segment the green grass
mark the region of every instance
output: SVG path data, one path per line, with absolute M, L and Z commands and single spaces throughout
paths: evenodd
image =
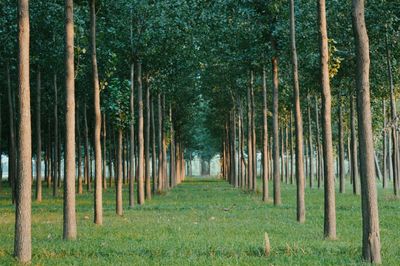
M 33 203 L 33 223 L 32 227 L 33 265 L 358 265 L 362 264 L 361 255 L 361 218 L 359 197 L 352 195 L 349 188 L 347 194 L 341 195 L 337 194 L 337 221 L 338 241 L 323 240 L 323 190 L 306 188 L 307 219 L 305 224 L 298 224 L 295 220 L 295 185 L 282 185 L 282 205 L 276 208 L 270 203 L 261 203 L 259 194 L 247 193 L 233 188 L 225 182 L 214 179 L 188 179 L 187 181 L 165 195 L 156 197 L 144 206 L 127 209 L 127 191 L 124 191 L 125 208 L 123 217 L 116 217 L 114 210 L 114 189 L 109 189 L 104 195 L 104 225 L 100 227 L 93 225 L 92 194 L 77 196 L 78 241 L 62 242 L 62 198 L 52 199 L 48 190 L 44 191 L 45 197 L 43 203 Z M 379 191 L 379 198 L 383 260 L 385 265 L 400 265 L 400 219 L 400 202 L 391 198 L 391 190 Z M 14 227 L 14 210 L 3 190 L 0 200 L 0 265 L 12 265 L 17 263 L 12 256 Z M 263 255 L 264 231 L 269 233 L 271 245 L 271 254 L 268 258 Z

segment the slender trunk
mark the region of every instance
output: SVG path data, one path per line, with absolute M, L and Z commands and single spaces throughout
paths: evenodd
M 169 166 L 170 174 L 170 187 L 174 187 L 175 185 L 175 180 L 176 176 L 175 167 L 175 134 L 173 124 L 172 113 L 172 109 L 170 104 L 169 110 L 170 128 L 170 168 Z
M 281 203 L 280 181 L 279 162 L 279 128 L 278 119 L 279 113 L 278 104 L 279 100 L 278 89 L 279 84 L 278 71 L 278 61 L 277 57 L 272 57 L 273 73 L 273 86 L 274 84 L 273 93 L 273 163 L 274 163 L 273 167 L 274 185 L 273 189 L 274 195 L 274 205 L 280 205 Z
M 36 105 L 36 142 L 37 140 L 36 147 L 36 201 L 41 202 L 42 200 L 42 186 L 41 165 L 41 153 L 42 149 L 41 140 L 41 104 L 40 99 L 41 101 L 41 71 L 39 66 L 37 74 L 37 84 Z M 1 182 L 1 176 L 0 178 L 0 184 Z M 1 151 L 0 153 L 0 158 L 1 156 Z
M 143 128 L 144 124 L 143 117 L 143 99 L 142 84 L 141 63 L 142 62 L 138 61 L 137 66 L 137 71 L 138 93 L 138 137 L 139 147 L 138 170 L 138 204 L 142 205 L 144 202 L 144 147 Z
M 153 100 L 154 97 L 152 97 L 151 102 L 151 134 L 152 142 L 151 140 L 152 152 L 152 179 L 153 183 L 152 192 L 153 194 L 156 193 L 157 189 L 157 184 L 156 165 L 156 139 L 155 120 L 154 98 Z
M 107 156 L 106 151 L 107 153 L 106 145 L 107 147 L 106 137 L 107 133 L 106 122 L 106 116 L 105 112 L 103 112 L 102 125 L 103 130 L 102 133 L 103 140 L 102 151 L 103 154 L 102 159 L 102 172 L 103 182 L 102 180 L 103 189 L 106 190 L 107 188 L 106 169 L 107 169 L 106 165 Z
M 163 171 L 164 185 L 163 185 L 165 189 L 169 189 L 169 185 L 167 171 L 167 153 L 166 155 L 167 150 L 167 146 L 165 132 L 163 129 L 162 134 L 162 139 L 163 165 Z M 165 112 L 166 108 L 165 103 L 165 94 L 163 94 L 162 97 L 162 111 L 163 109 L 162 116 L 162 127 L 164 130 L 165 126 L 165 120 L 166 122 L 165 116 Z
M 129 187 L 129 206 L 130 208 L 134 207 L 134 195 L 135 173 L 135 137 L 134 122 L 135 124 L 134 107 L 134 63 L 131 63 L 130 75 L 131 75 L 130 101 L 130 161 L 130 166 Z
M 316 147 L 317 151 L 316 170 L 317 180 L 317 184 L 318 190 L 321 186 L 321 157 L 320 146 L 321 148 L 320 141 L 320 125 L 319 112 L 318 108 L 319 102 L 317 96 L 315 96 L 315 111 L 316 131 Z
M 87 106 L 86 101 L 85 99 L 84 108 L 84 133 L 85 137 L 84 150 L 85 155 L 84 162 L 84 176 L 85 182 L 87 186 L 87 191 L 91 191 L 91 184 L 89 166 L 90 161 L 89 146 L 88 128 L 87 113 Z
M 81 136 L 80 132 L 79 113 L 79 105 L 77 102 L 76 109 L 77 107 L 76 113 L 76 117 L 75 119 L 76 123 L 76 127 L 77 145 L 76 149 L 77 149 L 77 163 L 78 173 L 77 171 L 78 177 L 78 194 L 82 194 L 83 193 L 82 174 L 82 169 L 81 150 Z
M 293 138 L 294 140 L 292 125 L 293 127 L 293 114 L 291 110 L 290 115 L 290 123 L 289 128 L 290 126 L 289 135 L 290 133 L 289 138 L 290 138 L 289 142 L 290 146 L 290 184 L 293 184 L 294 170 L 294 151 Z
M 248 182 L 248 188 L 249 190 L 253 189 L 254 184 L 253 183 L 253 154 L 254 156 L 253 149 L 253 143 L 252 139 L 253 135 L 252 130 L 252 115 L 251 94 L 251 90 L 253 86 L 253 72 L 251 72 L 250 82 L 250 86 L 248 87 L 247 94 L 247 103 L 248 107 L 247 114 L 248 121 L 247 132 L 247 136 L 248 156 L 247 170 Z
M 267 96 L 267 87 L 266 70 L 264 66 L 263 69 L 263 155 L 262 159 L 263 161 L 262 165 L 263 169 L 263 201 L 267 203 L 269 195 L 268 190 L 268 176 L 269 172 L 268 149 L 268 117 Z
M 231 153 L 232 161 L 232 165 L 231 169 L 232 173 L 232 185 L 233 183 L 234 187 L 238 187 L 237 171 L 236 164 L 236 115 L 235 108 L 233 108 L 232 113 L 231 125 L 232 125 L 231 131 L 232 135 L 231 146 L 232 151 Z
M 100 93 L 98 73 L 97 63 L 96 42 L 96 12 L 95 8 L 96 0 L 90 0 L 90 9 L 91 43 L 91 57 L 92 67 L 93 89 L 94 113 L 94 118 L 95 122 L 94 129 L 94 145 L 95 167 L 95 182 L 94 205 L 94 224 L 102 225 L 103 221 L 102 196 L 102 165 L 101 142 L 101 122 L 100 99 Z
M 357 64 L 356 80 L 357 94 L 358 120 L 358 131 L 360 146 L 360 163 L 362 199 L 363 245 L 362 250 L 363 258 L 372 263 L 381 264 L 381 253 L 379 221 L 377 197 L 377 191 L 375 181 L 374 152 L 374 148 L 370 99 L 369 68 L 370 68 L 369 47 L 369 42 L 365 23 L 364 12 L 364 0 L 353 0 L 352 10 L 353 28 L 355 39 L 355 44 Z
M 359 188 L 358 181 L 359 177 L 358 168 L 358 151 L 356 135 L 355 121 L 355 112 L 354 99 L 355 98 L 351 97 L 351 112 L 350 116 L 351 128 L 351 147 L 352 161 L 351 159 L 352 164 L 351 169 L 351 173 L 353 189 L 353 194 L 359 195 Z
M 396 127 L 397 127 L 397 117 L 396 102 L 395 95 L 393 78 L 391 60 L 391 55 L 388 42 L 388 37 L 386 33 L 385 43 L 386 49 L 387 70 L 389 82 L 390 90 L 391 115 L 391 119 L 393 124 L 391 132 L 392 142 L 392 161 L 393 183 L 394 195 L 397 196 L 399 195 L 399 162 L 398 164 L 399 158 L 398 139 Z
M 60 176 L 58 175 L 59 171 L 58 170 L 60 166 L 59 165 L 59 157 L 58 159 L 59 153 L 59 147 L 58 142 L 59 144 L 58 135 L 58 96 L 57 79 L 57 75 L 58 74 L 54 73 L 54 87 L 55 97 L 54 102 L 55 100 L 54 111 L 54 119 L 55 123 L 54 128 L 54 166 L 53 171 L 54 169 L 53 182 L 53 197 L 56 197 L 58 188 L 57 188 Z
M 387 101 L 383 100 L 383 108 L 384 122 L 383 127 L 384 129 L 382 134 L 383 140 L 383 152 L 382 157 L 383 165 L 383 169 L 382 184 L 383 188 L 386 188 L 387 184 L 386 185 L 387 173 L 387 117 L 386 106 L 386 102 Z
M 242 114 L 241 109 L 241 102 L 240 98 L 237 99 L 238 113 L 237 119 L 238 131 L 238 154 L 238 158 L 237 163 L 238 167 L 237 176 L 237 182 L 239 187 L 243 188 L 242 164 L 241 165 L 242 157 L 242 133 L 241 126 L 242 128 L 241 122 L 241 118 Z
M 284 154 L 285 156 L 284 143 L 284 127 L 286 126 L 283 126 L 280 131 L 281 139 L 281 162 L 280 167 L 281 165 L 281 170 L 282 176 L 281 174 L 281 179 L 282 183 L 284 180 L 287 185 L 287 178 L 286 180 L 284 179 L 285 175 L 285 168 L 284 170 L 285 161 Z M 285 124 L 284 122 L 283 124 Z
M 158 97 L 158 145 L 158 190 L 159 192 L 163 191 L 164 187 L 163 186 L 163 173 L 162 168 L 163 162 L 162 143 L 162 133 L 163 129 L 162 125 L 162 110 L 161 99 L 161 95 L 159 92 Z
M 65 0 L 65 30 L 66 34 L 65 43 L 65 67 L 66 71 L 65 76 L 66 100 L 66 115 L 65 117 L 66 125 L 65 161 L 65 172 L 64 197 L 64 211 L 63 238 L 66 240 L 74 240 L 77 236 L 76 214 L 75 205 L 75 188 L 76 166 L 75 155 L 76 157 L 75 142 L 75 103 L 74 52 L 74 29 L 73 6 L 73 0 Z
M 150 91 L 148 82 L 146 82 L 146 109 L 145 138 L 145 186 L 146 190 L 145 193 L 146 199 L 150 200 L 151 198 L 151 189 L 150 168 Z
M 321 83 L 322 90 L 323 126 L 323 143 L 324 175 L 324 237 L 331 239 L 336 239 L 336 219 L 335 196 L 335 190 L 334 183 L 335 179 L 334 174 L 333 152 L 331 119 L 331 94 L 329 76 L 329 67 L 328 62 L 329 58 L 327 29 L 325 0 L 319 0 L 318 4 L 319 10 L 319 14 L 320 46 Z
M 117 174 L 116 195 L 116 214 L 120 216 L 124 215 L 123 214 L 122 197 L 122 184 L 123 174 L 122 170 L 123 164 L 122 160 L 123 144 L 123 133 L 122 128 L 118 128 L 118 150 L 117 159 L 118 169 Z
M 16 146 L 15 121 L 15 111 L 12 91 L 11 87 L 10 66 L 8 60 L 6 65 L 7 85 L 7 90 L 9 110 L 8 109 L 9 115 L 9 126 L 10 130 L 9 141 L 9 155 L 8 174 L 8 178 L 12 191 L 12 202 L 15 203 L 16 194 L 16 190 L 17 158 Z
M 345 193 L 345 178 L 344 159 L 344 153 L 345 155 L 344 148 L 344 139 L 343 120 L 343 114 L 341 100 L 339 97 L 339 145 L 339 177 L 340 181 L 339 188 L 340 193 Z
M 29 55 L 30 28 L 29 21 L 29 0 L 18 0 L 18 6 L 19 36 L 18 40 L 19 48 L 19 97 L 20 101 L 19 108 L 20 112 L 19 139 L 18 151 L 19 151 L 18 169 L 16 209 L 15 232 L 14 255 L 20 263 L 28 263 L 31 259 L 31 202 L 32 164 L 31 157 L 32 153 L 31 140 L 31 124 L 29 70 L 30 66 Z
M 308 99 L 307 114 L 308 112 L 308 136 L 309 142 L 308 140 L 309 150 L 309 157 L 310 161 L 309 166 L 310 184 L 309 182 L 310 188 L 313 188 L 313 181 L 314 177 L 313 168 L 314 170 L 313 163 L 313 156 L 314 152 L 312 138 L 312 129 L 311 110 L 311 102 L 309 97 L 307 97 Z
M 257 187 L 257 155 L 256 138 L 256 134 L 255 115 L 255 110 L 254 91 L 254 85 L 252 82 L 251 91 L 251 119 L 252 139 L 252 148 L 253 154 L 252 158 L 253 162 L 252 169 L 253 167 L 253 191 L 256 191 Z M 254 74 L 252 71 L 251 75 L 254 76 Z M 254 80 L 254 78 L 251 79 Z

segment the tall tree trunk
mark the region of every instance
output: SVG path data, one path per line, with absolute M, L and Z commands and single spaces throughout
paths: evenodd
M 37 83 L 36 106 L 36 201 L 41 202 L 42 200 L 42 186 L 41 165 L 41 153 L 42 149 L 41 140 L 41 89 L 41 72 L 40 67 L 38 67 L 37 78 Z M 1 182 L 1 176 L 0 178 L 0 184 Z M 1 151 L 0 153 L 0 158 L 1 156 Z
M 370 66 L 369 49 L 369 42 L 365 23 L 364 12 L 364 0 L 353 0 L 352 10 L 353 28 L 355 39 L 355 45 L 357 64 L 356 80 L 357 94 L 358 119 L 360 150 L 360 163 L 362 198 L 363 244 L 362 251 L 364 259 L 372 263 L 381 264 L 381 253 L 379 221 L 377 197 L 377 191 L 375 181 L 374 152 L 374 148 L 370 99 L 369 70 Z
M 175 171 L 175 147 L 175 134 L 173 124 L 172 111 L 171 104 L 169 108 L 170 130 L 170 168 L 169 166 L 170 174 L 170 187 L 174 187 L 175 185 L 176 172 Z
M 150 168 L 150 118 L 150 91 L 148 82 L 146 82 L 146 121 L 145 126 L 146 124 L 145 133 L 145 185 L 146 189 L 145 193 L 146 199 L 150 200 L 151 198 L 151 189 Z
M 281 137 L 281 162 L 280 167 L 281 165 L 281 170 L 282 176 L 281 174 L 281 179 L 282 183 L 284 181 L 285 173 L 284 164 L 285 166 L 285 160 L 284 155 L 285 157 L 284 142 L 284 127 L 285 127 L 284 125 L 281 129 L 280 133 Z M 285 181 L 286 185 L 287 183 L 287 178 Z
M 290 115 L 290 123 L 289 127 L 290 127 L 289 133 L 290 135 L 289 134 L 290 154 L 290 184 L 293 184 L 294 170 L 294 155 L 293 138 L 294 140 L 292 125 L 293 127 L 293 113 L 291 110 Z
M 90 161 L 89 146 L 88 127 L 87 114 L 87 106 L 86 101 L 85 99 L 84 106 L 84 133 L 85 137 L 84 150 L 85 155 L 84 160 L 84 176 L 85 182 L 87 186 L 87 191 L 91 191 L 91 185 L 90 174 L 89 165 Z
M 167 146 L 165 132 L 163 129 L 162 134 L 162 139 L 163 165 L 163 171 L 164 185 L 163 185 L 165 189 L 169 189 L 169 185 L 167 171 Z M 165 115 L 166 106 L 165 103 L 165 95 L 163 92 L 162 99 L 162 111 L 163 109 L 162 116 L 162 127 L 164 130 L 165 126 L 165 120 L 166 122 Z
M 343 119 L 343 113 L 341 99 L 339 98 L 339 148 L 339 182 L 339 189 L 340 193 L 345 193 L 345 178 L 344 159 L 344 153 L 345 155 L 344 148 L 344 138 Z
M 252 140 L 252 150 L 253 154 L 252 158 L 253 162 L 252 169 L 253 167 L 253 191 L 256 191 L 257 187 L 257 155 L 256 138 L 256 134 L 255 115 L 255 110 L 254 91 L 254 85 L 252 82 L 251 91 L 251 120 Z M 252 70 L 251 75 L 253 76 L 252 80 L 254 80 L 254 74 Z
M 138 204 L 144 204 L 144 173 L 144 142 L 143 129 L 144 125 L 143 116 L 143 101 L 142 80 L 142 76 L 141 61 L 139 60 L 137 64 L 137 71 L 138 93 L 138 139 L 139 147 L 138 170 Z
M 253 183 L 253 154 L 254 156 L 253 149 L 253 143 L 252 139 L 253 135 L 252 130 L 252 115 L 251 92 L 253 85 L 254 80 L 253 79 L 253 72 L 251 72 L 250 82 L 250 86 L 248 87 L 247 94 L 247 103 L 248 107 L 247 114 L 248 122 L 247 131 L 247 135 L 248 157 L 247 169 L 248 183 L 248 188 L 249 190 L 253 189 L 254 184 Z
M 66 34 L 65 43 L 65 69 L 66 107 L 66 114 L 65 121 L 66 119 L 65 169 L 64 200 L 64 211 L 63 234 L 63 238 L 66 240 L 74 240 L 77 236 L 76 214 L 75 205 L 75 188 L 76 166 L 75 158 L 76 154 L 75 145 L 75 99 L 74 46 L 74 29 L 73 6 L 73 0 L 65 0 L 65 30 Z
M 263 173 L 263 201 L 267 203 L 269 197 L 268 188 L 269 161 L 268 152 L 268 116 L 267 95 L 267 87 L 266 70 L 264 66 L 263 69 L 263 155 L 262 159 L 263 161 L 262 165 Z
M 102 152 L 103 153 L 102 160 L 102 172 L 103 182 L 102 180 L 103 189 L 106 190 L 107 188 L 107 181 L 106 176 L 107 162 L 106 164 L 107 158 L 107 150 L 106 145 L 107 147 L 106 137 L 107 133 L 106 122 L 106 115 L 104 111 L 102 115 L 103 116 L 102 121 L 102 129 L 103 127 L 102 134 L 103 139 Z
M 319 112 L 318 108 L 319 104 L 318 98 L 319 97 L 315 96 L 315 111 L 316 131 L 316 147 L 317 151 L 316 170 L 317 180 L 317 184 L 318 190 L 321 186 L 321 160 L 321 155 L 320 133 L 320 123 Z
M 239 187 L 243 188 L 242 164 L 241 162 L 242 160 L 242 124 L 241 118 L 242 114 L 241 107 L 241 101 L 239 97 L 238 97 L 237 101 L 238 115 L 237 117 L 238 133 L 238 158 L 237 162 L 238 168 L 237 176 L 238 184 Z
M 383 100 L 383 108 L 384 122 L 383 127 L 384 129 L 382 134 L 383 140 L 383 152 L 382 157 L 383 165 L 383 169 L 382 184 L 383 188 L 386 188 L 387 184 L 386 185 L 387 175 L 387 145 L 387 117 L 386 106 L 386 102 L 387 101 Z
M 356 135 L 355 120 L 355 112 L 354 99 L 352 95 L 351 98 L 351 112 L 350 116 L 351 128 L 351 151 L 352 157 L 351 161 L 352 163 L 351 170 L 351 174 L 353 189 L 353 194 L 359 195 L 359 188 L 358 181 L 359 177 L 358 162 L 358 151 Z
M 237 169 L 236 166 L 236 115 L 235 108 L 233 108 L 232 113 L 231 125 L 232 125 L 231 131 L 232 135 L 231 146 L 232 152 L 231 150 L 232 165 L 231 169 L 232 173 L 232 185 L 233 183 L 234 187 L 238 187 Z
M 301 114 L 300 97 L 300 93 L 299 78 L 297 58 L 296 41 L 296 30 L 294 0 L 290 0 L 290 39 L 292 54 L 293 87 L 294 105 L 295 112 L 296 144 L 296 167 L 297 201 L 297 221 L 304 224 L 306 217 L 306 210 L 304 196 L 305 179 L 304 176 L 304 163 L 303 159 L 304 154 L 303 149 L 303 119 Z
M 120 216 L 124 215 L 123 214 L 122 199 L 122 181 L 123 177 L 122 174 L 123 174 L 122 170 L 123 164 L 122 160 L 123 144 L 123 133 L 122 128 L 118 128 L 118 148 L 117 161 L 118 167 L 117 174 L 116 195 L 116 214 Z
M 395 95 L 393 78 L 391 60 L 391 55 L 388 42 L 388 37 L 386 33 L 385 40 L 386 52 L 387 66 L 387 70 L 389 82 L 390 90 L 391 114 L 391 119 L 393 124 L 391 132 L 392 142 L 392 161 L 393 183 L 394 195 L 397 196 L 399 195 L 399 157 L 398 140 L 397 129 L 396 131 L 397 123 L 397 117 L 396 102 Z
M 6 65 L 7 85 L 7 90 L 9 110 L 8 109 L 9 115 L 9 126 L 10 130 L 9 141 L 9 156 L 8 173 L 8 177 L 12 190 L 12 202 L 15 203 L 16 196 L 16 192 L 17 158 L 16 144 L 15 121 L 15 112 L 13 96 L 11 88 L 10 66 L 8 60 Z
M 308 140 L 309 150 L 309 155 L 310 161 L 309 166 L 310 180 L 309 186 L 310 184 L 310 188 L 313 188 L 314 173 L 313 172 L 314 167 L 313 166 L 313 157 L 314 152 L 312 138 L 312 128 L 311 109 L 311 103 L 309 95 L 307 98 L 308 99 L 307 103 L 308 123 L 308 136 L 309 142 Z
M 163 113 L 161 102 L 161 93 L 159 93 L 158 96 L 158 145 L 158 190 L 159 192 L 163 191 L 164 187 L 163 186 L 163 178 L 164 180 L 163 174 L 163 170 L 162 164 L 163 166 L 162 139 L 163 124 L 162 121 L 162 111 Z
M 94 131 L 94 145 L 95 167 L 95 184 L 94 207 L 94 223 L 98 225 L 102 225 L 103 221 L 102 196 L 102 165 L 101 142 L 101 122 L 100 99 L 100 93 L 98 73 L 97 63 L 96 42 L 96 12 L 95 8 L 96 0 L 90 0 L 90 8 L 91 40 L 91 49 L 92 73 L 93 83 L 94 117 L 95 122 Z
M 333 152 L 331 119 L 331 94 L 329 76 L 329 67 L 328 62 L 329 58 L 327 29 L 325 0 L 319 0 L 318 4 L 319 10 L 319 21 L 320 39 L 321 43 L 320 50 L 321 78 L 323 118 L 323 147 L 324 169 L 324 193 L 325 197 L 324 204 L 324 237 L 331 239 L 336 239 L 336 219 L 335 196 L 335 190 L 334 183 L 335 179 L 334 174 Z
M 53 197 L 56 197 L 58 188 L 57 188 L 60 176 L 58 175 L 59 171 L 58 171 L 60 166 L 59 163 L 59 147 L 58 142 L 59 144 L 58 127 L 58 96 L 57 79 L 57 75 L 58 74 L 54 73 L 54 79 L 53 83 L 54 87 L 55 97 L 54 102 L 55 100 L 54 111 L 54 124 L 55 122 L 54 129 L 54 165 L 53 186 Z
M 15 232 L 14 255 L 20 263 L 28 263 L 31 259 L 31 201 L 32 169 L 32 163 L 31 158 L 32 154 L 31 139 L 31 124 L 30 101 L 30 78 L 29 74 L 30 69 L 29 52 L 30 33 L 29 16 L 29 0 L 18 0 L 18 22 L 19 34 L 18 38 L 19 52 L 19 97 L 20 101 L 19 108 L 20 112 L 19 137 L 19 143 L 18 147 L 19 151 L 17 187 L 16 209 Z
M 157 189 L 157 180 L 156 167 L 157 163 L 156 154 L 156 138 L 155 119 L 154 99 L 154 97 L 151 97 L 151 134 L 152 142 L 151 140 L 152 152 L 152 177 L 153 183 L 152 192 L 153 194 L 156 193 Z
M 78 172 L 77 170 L 78 178 L 78 194 L 82 194 L 83 193 L 82 174 L 82 169 L 81 150 L 81 136 L 80 131 L 79 112 L 79 101 L 76 105 L 76 119 L 75 117 L 76 127 L 77 145 L 76 150 L 77 148 L 77 164 Z
M 273 93 L 273 163 L 274 163 L 273 167 L 274 185 L 273 189 L 274 195 L 274 205 L 281 205 L 280 177 L 279 166 L 279 127 L 278 120 L 279 112 L 278 105 L 279 101 L 278 88 L 279 84 L 278 71 L 278 61 L 277 57 L 272 57 L 273 75 L 273 86 L 274 84 Z
M 134 197 L 135 175 L 135 137 L 134 122 L 135 124 L 134 107 L 134 64 L 132 61 L 131 66 L 130 73 L 131 77 L 130 100 L 130 161 L 131 159 L 130 166 L 129 187 L 129 206 L 130 208 L 134 207 Z

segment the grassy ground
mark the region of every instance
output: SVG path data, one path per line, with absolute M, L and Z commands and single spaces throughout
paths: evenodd
M 123 217 L 117 217 L 114 213 L 114 191 L 109 189 L 104 196 L 104 225 L 100 227 L 92 225 L 92 194 L 87 194 L 77 197 L 77 212 L 79 240 L 72 242 L 61 241 L 62 231 L 62 200 L 48 197 L 41 204 L 33 203 L 33 265 L 358 265 L 362 264 L 361 257 L 361 223 L 360 202 L 359 198 L 349 193 L 337 196 L 337 215 L 338 241 L 323 241 L 323 190 L 306 189 L 307 222 L 302 226 L 295 221 L 295 186 L 283 185 L 282 190 L 283 205 L 275 208 L 271 203 L 265 204 L 259 200 L 260 195 L 246 193 L 230 187 L 227 183 L 214 179 L 188 179 L 185 183 L 165 195 L 156 197 L 145 205 L 130 210 L 126 209 Z M 400 202 L 390 198 L 391 191 L 380 191 L 380 204 L 381 232 L 383 261 L 385 265 L 400 265 L 400 219 Z M 0 265 L 13 265 L 16 261 L 12 258 L 14 225 L 14 209 L 2 191 L 0 202 Z M 272 249 L 271 256 L 267 258 L 263 255 L 264 231 L 269 233 Z

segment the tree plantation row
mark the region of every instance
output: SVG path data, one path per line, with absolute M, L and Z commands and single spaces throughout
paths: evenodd
M 305 187 L 324 189 L 324 214 L 323 237 L 333 240 L 337 239 L 335 187 L 337 182 L 340 193 L 345 193 L 348 178 L 355 195 L 362 195 L 362 258 L 368 262 L 381 263 L 377 184 L 392 189 L 395 197 L 399 195 L 400 151 L 398 140 L 397 93 L 400 70 L 397 59 L 400 54 L 400 8 L 396 0 L 355 0 L 344 3 L 323 0 L 257 1 L 218 0 L 214 1 L 180 0 L 140 1 L 133 0 L 99 1 L 56 1 L 3 0 L 0 5 L 0 153 L 8 158 L 7 184 L 0 182 L 0 193 L 10 188 L 12 192 L 10 200 L 16 207 L 14 254 L 20 262 L 29 262 L 32 257 L 31 237 L 32 199 L 42 202 L 42 185 L 52 189 L 52 197 L 57 197 L 63 190 L 63 239 L 76 240 L 78 233 L 76 219 L 76 194 L 93 191 L 94 223 L 100 227 L 103 223 L 103 205 L 102 192 L 107 189 L 116 189 L 116 215 L 123 216 L 123 187 L 127 185 L 129 207 L 139 204 L 178 185 L 191 170 L 192 159 L 199 156 L 206 164 L 217 154 L 221 159 L 221 175 L 235 187 L 257 192 L 257 176 L 262 175 L 262 201 L 268 202 L 271 193 L 274 205 L 282 204 L 280 182 L 295 184 L 297 189 L 296 215 L 299 223 L 306 223 Z M 262 154 L 261 171 L 257 171 L 258 153 Z M 273 182 L 273 192 L 268 192 L 268 182 Z M 0 181 L 4 174 L 0 167 Z

